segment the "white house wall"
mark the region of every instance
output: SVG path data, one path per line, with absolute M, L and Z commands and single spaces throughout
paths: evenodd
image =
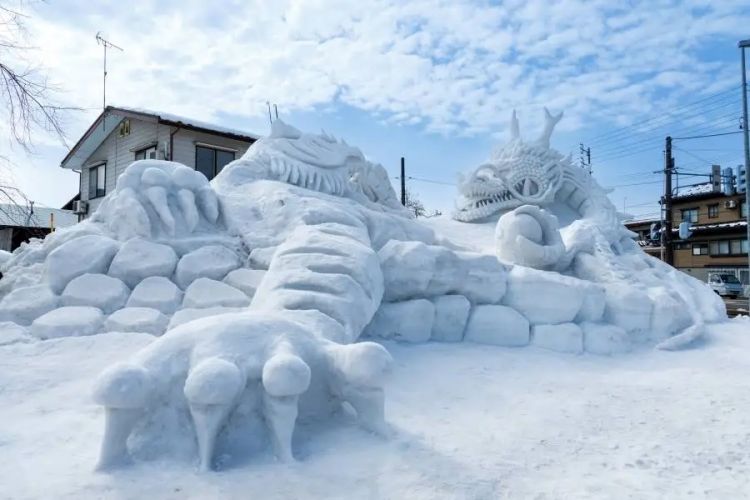
M 130 134 L 124 137 L 119 136 L 117 130 L 113 131 L 94 152 L 85 163 L 86 167 L 82 170 L 81 181 L 81 199 L 89 202 L 89 214 L 96 210 L 103 197 L 89 200 L 89 167 L 106 160 L 106 178 L 105 185 L 106 193 L 111 192 L 115 187 L 117 178 L 135 159 L 136 151 L 156 143 L 159 150 L 170 143 L 170 133 L 176 128 L 167 125 L 130 118 Z M 195 143 L 201 143 L 235 151 L 236 158 L 241 157 L 249 147 L 249 143 L 220 136 L 183 129 L 179 129 L 173 136 L 173 160 L 195 169 Z M 118 119 L 112 116 L 107 119 Z

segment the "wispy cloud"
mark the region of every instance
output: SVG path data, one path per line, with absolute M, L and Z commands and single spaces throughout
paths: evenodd
M 361 0 L 356 2 L 338 0 L 205 2 L 194 0 L 175 2 L 154 0 L 106 5 L 54 2 L 36 8 L 32 23 L 36 45 L 52 76 L 68 90 L 67 99 L 83 107 L 99 108 L 101 91 L 101 48 L 94 43 L 94 34 L 100 29 L 127 50 L 111 55 L 108 93 L 112 101 L 210 119 L 222 111 L 249 116 L 263 115 L 266 100 L 279 103 L 285 110 L 301 110 L 341 103 L 360 108 L 393 123 L 421 124 L 427 131 L 480 135 L 502 127 L 511 108 L 536 108 L 542 105 L 567 109 L 566 127 L 572 130 L 591 118 L 606 118 L 614 122 L 649 112 L 660 99 L 676 100 L 734 85 L 736 68 L 717 64 L 705 44 L 722 40 L 733 54 L 733 40 L 747 34 L 750 12 L 747 1 L 659 0 L 622 2 L 573 0 L 511 0 L 506 2 Z

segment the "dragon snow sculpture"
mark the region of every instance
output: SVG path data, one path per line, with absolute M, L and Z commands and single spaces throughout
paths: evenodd
M 359 150 L 326 134 L 305 134 L 277 119 L 269 136 L 254 143 L 243 157 L 228 165 L 211 183 L 194 170 L 173 162 L 149 160 L 132 163 L 119 178 L 116 187 L 89 220 L 22 247 L 3 267 L 4 277 L 0 284 L 0 319 L 24 325 L 38 339 L 119 331 L 149 332 L 157 336 L 142 352 L 106 370 L 95 382 L 94 400 L 104 408 L 105 422 L 99 465 L 108 468 L 159 454 L 195 452 L 200 469 L 212 469 L 226 449 L 242 455 L 249 436 L 267 436 L 279 461 L 293 460 L 292 437 L 300 421 L 315 421 L 349 406 L 364 429 L 385 435 L 384 386 L 391 359 L 385 348 L 365 337 L 409 341 L 472 341 L 507 346 L 533 345 L 567 352 L 613 354 L 645 340 L 675 341 L 689 328 L 696 336 L 701 323 L 726 317 L 710 289 L 648 258 L 629 240 L 603 190 L 587 175 L 549 148 L 549 137 L 558 118 L 549 116 L 542 139 L 533 145 L 521 143 L 514 117 L 512 141 L 462 185 L 463 202 L 455 218 L 467 222 L 502 214 L 496 228 L 497 257 L 457 241 L 412 218 L 399 203 L 384 168 L 367 160 Z M 694 309 L 694 321 L 682 321 L 684 309 Z

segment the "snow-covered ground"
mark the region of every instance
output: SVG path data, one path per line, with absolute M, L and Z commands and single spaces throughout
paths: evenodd
M 676 352 L 644 350 L 614 357 L 558 354 L 534 348 L 513 349 L 467 343 L 410 345 L 387 343 L 397 365 L 388 386 L 387 413 L 395 435 L 386 441 L 357 429 L 345 415 L 324 425 L 297 429 L 295 448 L 300 462 L 292 465 L 278 465 L 267 451 L 248 461 L 213 473 L 197 473 L 193 464 L 162 459 L 105 474 L 93 472 L 103 429 L 102 409 L 90 400 L 91 381 L 106 367 L 127 357 L 154 339 L 151 335 L 116 333 L 0 346 L 0 498 L 264 498 L 472 498 L 659 498 L 747 498 L 750 494 L 750 323 L 744 318 L 711 327 L 706 343 L 691 350 Z

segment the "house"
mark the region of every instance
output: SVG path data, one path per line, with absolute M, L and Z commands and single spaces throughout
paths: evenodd
M 747 207 L 744 193 L 728 194 L 715 190 L 710 183 L 704 183 L 690 188 L 677 194 L 673 199 L 673 232 L 674 266 L 679 269 L 703 281 L 707 280 L 708 272 L 718 272 L 733 274 L 744 284 L 750 284 L 748 273 Z M 689 222 L 691 235 L 685 239 L 679 238 L 679 225 L 683 222 Z
M 45 207 L 40 207 L 33 204 L 25 205 L 10 203 L 0 204 L 0 249 L 11 252 L 32 238 L 43 238 L 52 231 L 58 228 L 72 226 L 78 222 L 78 218 L 72 211 Z
M 657 258 L 661 259 L 662 247 L 660 240 L 652 238 L 652 229 L 657 229 L 662 225 L 659 219 L 648 218 L 648 219 L 628 220 L 624 224 L 628 230 L 636 233 L 635 240 L 646 253 Z
M 94 212 L 105 195 L 114 189 L 117 177 L 136 159 L 165 159 L 182 163 L 203 173 L 210 181 L 228 163 L 242 156 L 251 144 L 258 139 L 258 135 L 209 124 L 170 114 L 131 108 L 107 106 L 60 163 L 61 167 L 79 172 L 80 176 L 78 203 L 74 202 L 77 214 L 83 218 Z

